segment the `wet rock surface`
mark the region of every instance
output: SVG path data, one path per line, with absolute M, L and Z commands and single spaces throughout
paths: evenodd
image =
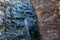
M 27 1 L 21 0 L 12 0 L 8 1 L 0 2 L 0 6 L 1 4 L 0 9 L 0 17 L 1 15 L 0 19 L 1 18 L 0 22 L 1 20 L 0 24 L 1 22 L 0 27 L 0 40 L 38 40 L 40 39 L 35 37 L 37 36 L 38 38 L 39 34 L 39 31 L 38 33 L 39 28 L 38 30 L 37 18 L 33 7 L 32 4 Z

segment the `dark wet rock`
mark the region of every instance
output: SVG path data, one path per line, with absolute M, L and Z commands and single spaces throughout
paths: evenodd
M 4 5 L 1 5 L 1 10 L 2 8 L 1 13 L 3 12 L 4 13 L 0 15 L 4 18 L 2 18 L 0 19 L 4 22 L 0 23 L 3 25 L 0 25 L 1 27 L 0 28 L 2 28 L 1 31 L 2 29 L 1 33 L 2 31 L 1 36 L 0 40 L 2 37 L 2 40 L 36 40 L 34 39 L 38 40 L 36 38 L 38 30 L 37 18 L 33 7 L 32 4 L 25 0 L 26 1 L 22 0 L 15 0 L 17 1 L 13 0 L 9 0 L 11 1 L 7 1 L 0 3 Z M 5 30 L 3 30 L 4 27 Z M 31 30 L 32 30 L 32 31 L 31 32 Z

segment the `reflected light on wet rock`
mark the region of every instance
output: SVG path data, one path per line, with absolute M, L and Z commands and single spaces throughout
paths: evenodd
M 60 6 L 58 8 L 60 11 Z
M 0 0 L 1 2 L 8 1 L 9 3 L 9 0 Z
M 4 0 L 0 0 L 2 2 L 4 2 Z
M 60 0 L 53 0 L 51 1 L 60 2 Z
M 0 16 L 2 13 L 2 11 L 0 11 Z

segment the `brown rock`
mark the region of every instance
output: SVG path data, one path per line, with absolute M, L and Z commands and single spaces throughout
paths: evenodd
M 36 11 L 36 13 L 38 17 L 39 25 L 40 31 L 40 35 L 42 35 L 41 39 L 42 37 L 42 40 L 60 40 L 60 13 L 59 15 L 60 12 L 58 7 L 60 6 L 60 2 L 57 0 L 58 1 L 52 0 L 30 0 L 30 1 L 33 5 Z

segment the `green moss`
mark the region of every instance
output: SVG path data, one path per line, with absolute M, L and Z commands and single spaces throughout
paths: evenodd
M 0 27 L 0 32 L 5 32 L 5 29 L 7 28 L 3 27 L 1 29 Z

